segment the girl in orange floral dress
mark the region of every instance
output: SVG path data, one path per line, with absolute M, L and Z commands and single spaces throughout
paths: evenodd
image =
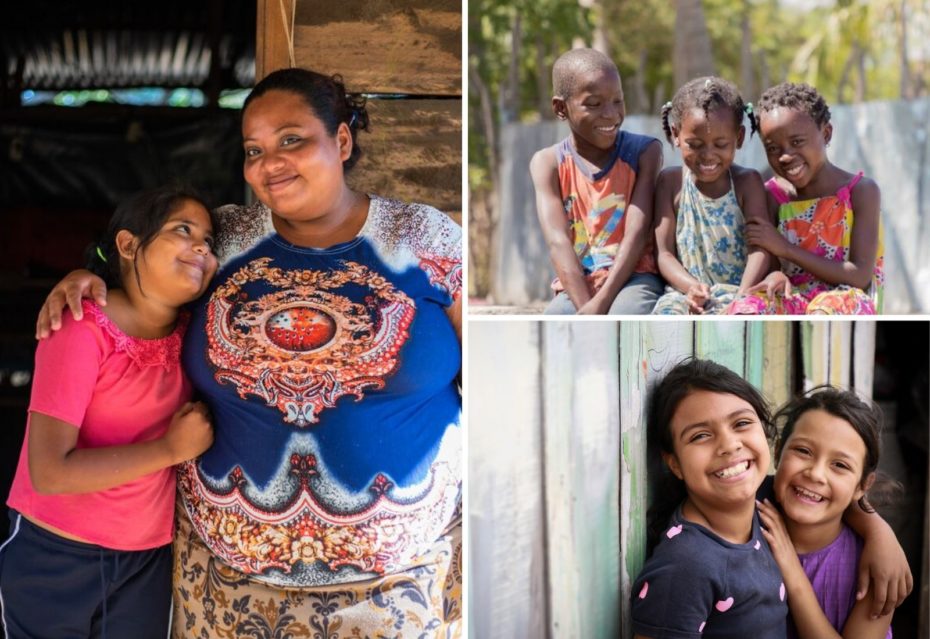
M 880 312 L 883 277 L 880 214 L 880 190 L 873 180 L 843 170 L 828 161 L 826 150 L 833 133 L 828 106 L 817 90 L 806 84 L 783 83 L 764 92 L 759 103 L 759 128 L 769 162 L 776 176 L 766 183 L 772 215 L 777 211 L 778 229 L 770 223 L 754 220 L 747 223 L 746 236 L 749 244 L 766 249 L 781 260 L 781 270 L 772 273 L 729 307 L 731 314 L 873 314 Z

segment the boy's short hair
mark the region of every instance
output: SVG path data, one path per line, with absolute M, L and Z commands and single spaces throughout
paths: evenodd
M 576 90 L 577 79 L 581 74 L 597 70 L 606 70 L 616 72 L 619 76 L 619 71 L 613 61 L 605 54 L 597 50 L 589 48 L 571 49 L 559 57 L 554 64 L 552 73 L 553 91 L 555 97 L 566 99 L 570 98 Z

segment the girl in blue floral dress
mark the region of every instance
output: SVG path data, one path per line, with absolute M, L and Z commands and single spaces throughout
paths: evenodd
M 716 77 L 694 79 L 683 86 L 662 110 L 662 120 L 668 141 L 681 150 L 683 166 L 668 168 L 660 173 L 655 190 L 656 239 L 659 271 L 668 284 L 665 293 L 657 302 L 652 314 L 721 314 L 737 294 L 762 280 L 768 271 L 769 260 L 766 250 L 748 247 L 743 235 L 746 218 L 767 219 L 764 186 L 758 172 L 732 164 L 736 150 L 741 147 L 745 133 L 743 115 L 751 110 L 732 83 Z

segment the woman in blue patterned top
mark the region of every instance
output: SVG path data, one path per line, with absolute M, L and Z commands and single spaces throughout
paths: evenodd
M 329 635 L 339 627 L 373 637 L 389 626 L 394 636 L 454 636 L 460 631 L 461 595 L 460 540 L 461 464 L 460 394 L 461 234 L 459 226 L 433 207 L 399 202 L 350 190 L 343 177 L 360 156 L 355 133 L 369 125 L 363 100 L 347 94 L 340 80 L 297 68 L 272 72 L 255 87 L 243 107 L 244 174 L 260 202 L 248 207 L 230 206 L 219 208 L 218 251 L 223 265 L 206 293 L 194 306 L 183 356 L 186 371 L 213 413 L 216 443 L 200 458 L 179 468 L 179 531 L 175 544 L 175 636 Z M 72 286 L 61 284 L 52 297 L 61 301 L 74 289 L 90 289 L 85 276 Z

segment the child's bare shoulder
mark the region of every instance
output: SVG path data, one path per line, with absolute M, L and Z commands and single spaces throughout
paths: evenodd
M 871 197 L 880 196 L 880 189 L 877 183 L 871 178 L 863 176 L 852 189 L 851 193 L 853 197 L 860 196 Z
M 764 186 L 761 175 L 758 171 L 752 168 L 733 164 L 730 169 L 735 187 L 739 190 L 750 188 L 764 188 Z
M 529 167 L 534 183 L 539 184 L 547 183 L 557 174 L 558 168 L 558 160 L 556 150 L 556 144 L 542 149 L 536 152 L 531 159 Z
M 557 166 L 557 155 L 556 151 L 557 145 L 553 145 L 539 150 L 532 156 L 530 163 L 531 171 L 534 167 L 543 168 L 550 168 L 555 169 Z
M 880 211 L 881 205 L 881 193 L 878 184 L 873 180 L 864 176 L 852 189 L 850 195 L 850 200 L 854 211 L 859 215 L 873 210 L 876 214 Z
M 682 180 L 682 166 L 673 166 L 661 169 L 656 180 L 656 190 L 663 189 L 677 192 L 681 188 Z
M 645 144 L 642 148 L 639 161 L 642 163 L 644 162 L 657 164 L 657 170 L 661 165 L 663 158 L 662 142 L 657 139 L 646 136 L 642 136 L 645 140 Z

